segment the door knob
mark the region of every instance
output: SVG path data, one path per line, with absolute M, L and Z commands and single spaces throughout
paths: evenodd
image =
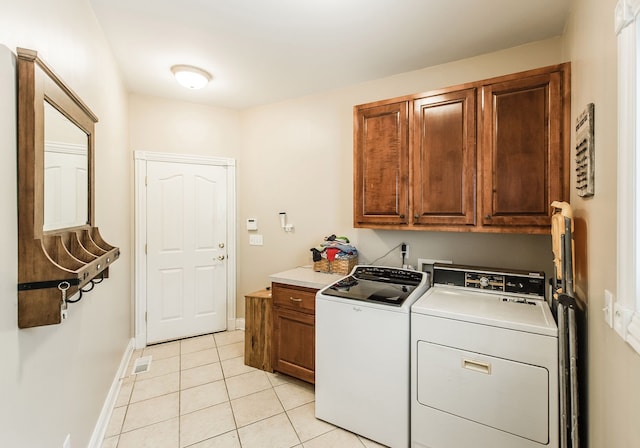
M 222 261 L 226 258 L 225 257 L 224 255 L 221 255 L 217 257 L 218 259 L 218 260 Z

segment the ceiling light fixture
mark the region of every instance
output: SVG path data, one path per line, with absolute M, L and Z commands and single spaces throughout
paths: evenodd
M 199 68 L 187 65 L 176 65 L 170 68 L 177 81 L 183 86 L 190 89 L 200 89 L 206 86 L 207 84 L 212 78 L 211 74 Z

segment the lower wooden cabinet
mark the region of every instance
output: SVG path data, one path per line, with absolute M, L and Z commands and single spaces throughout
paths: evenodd
M 315 296 L 317 289 L 308 288 L 277 283 L 272 283 L 272 289 L 273 307 L 272 311 L 273 329 L 271 341 L 272 345 L 272 366 L 273 370 L 292 376 L 311 383 L 315 383 Z

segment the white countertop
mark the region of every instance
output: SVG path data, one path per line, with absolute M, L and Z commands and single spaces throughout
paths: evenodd
M 270 275 L 269 277 L 272 282 L 280 283 L 317 289 L 320 289 L 341 279 L 345 275 L 339 274 L 332 274 L 314 271 L 312 265 L 307 266 L 303 266 Z

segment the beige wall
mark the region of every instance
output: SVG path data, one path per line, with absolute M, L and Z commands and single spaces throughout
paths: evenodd
M 503 267 L 550 270 L 552 256 L 549 236 L 466 234 L 435 232 L 377 231 L 353 228 L 352 220 L 353 162 L 353 105 L 454 85 L 561 62 L 562 39 L 556 38 L 499 52 L 403 74 L 334 91 L 243 111 L 242 155 L 238 178 L 240 191 L 238 241 L 240 256 L 238 283 L 238 295 L 244 294 L 268 285 L 269 274 L 312 262 L 310 248 L 319 244 L 324 236 L 334 233 L 348 236 L 360 250 L 360 262 L 370 263 L 403 241 L 409 244 L 409 264 L 416 265 L 418 257 L 452 260 L 456 263 Z M 247 217 L 258 218 L 265 246 L 248 246 L 248 231 L 242 226 Z M 278 214 L 281 210 L 287 212 L 289 221 L 296 226 L 294 232 L 286 233 L 280 229 Z M 399 248 L 377 263 L 401 265 Z
M 0 351 L 2 358 L 0 373 L 0 445 L 10 447 L 61 447 L 68 433 L 73 447 L 86 447 L 130 337 L 131 243 L 130 187 L 129 178 L 131 159 L 126 150 L 126 97 L 113 58 L 86 0 L 26 0 L 18 2 L 3 2 L 0 6 L 0 149 L 2 160 L 0 167 L 0 203 L 3 211 L 0 215 L 0 246 L 3 251 L 0 263 Z M 96 219 L 105 239 L 121 248 L 121 257 L 110 269 L 110 278 L 99 285 L 80 302 L 70 306 L 70 318 L 61 325 L 19 330 L 17 326 L 17 263 L 15 68 L 15 48 L 19 46 L 37 50 L 43 58 L 79 95 L 100 119 L 96 127 Z
M 566 54 L 573 64 L 572 121 L 591 102 L 595 104 L 595 196 L 590 199 L 582 199 L 573 192 L 571 200 L 576 218 L 578 251 L 583 255 L 578 261 L 578 285 L 588 304 L 588 425 L 589 447 L 637 448 L 640 444 L 640 358 L 613 330 L 605 325 L 602 314 L 604 289 L 616 292 L 616 203 L 617 171 L 616 167 L 617 123 L 617 53 L 613 22 L 616 0 L 573 0 L 573 13 L 565 34 Z
M 129 98 L 129 147 L 131 151 L 147 151 L 238 158 L 240 150 L 241 129 L 240 124 L 240 113 L 235 110 L 211 107 L 199 104 L 167 100 L 143 95 L 131 94 Z

